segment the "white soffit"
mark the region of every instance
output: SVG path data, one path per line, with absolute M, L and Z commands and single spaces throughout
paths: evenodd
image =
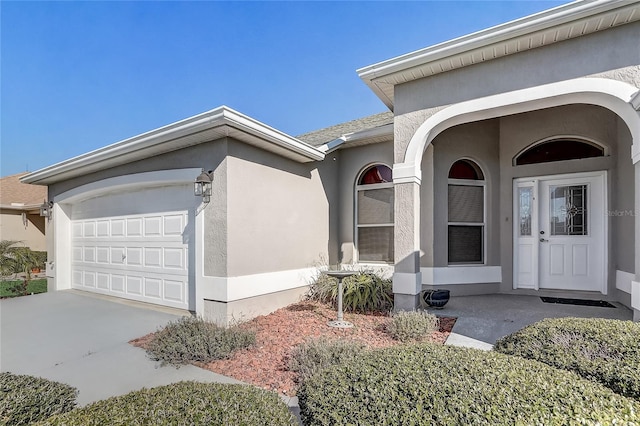
M 427 77 L 459 68 L 548 45 L 636 21 L 640 20 L 640 0 L 583 0 L 574 2 L 445 42 L 362 68 L 356 71 L 359 76 L 389 108 L 393 109 L 395 85 Z
M 21 182 L 47 185 L 89 173 L 140 160 L 161 154 L 225 137 L 229 137 L 274 153 L 298 162 L 318 161 L 324 159 L 324 153 L 312 146 L 225 106 L 209 111 L 107 146 L 33 172 L 21 178 Z

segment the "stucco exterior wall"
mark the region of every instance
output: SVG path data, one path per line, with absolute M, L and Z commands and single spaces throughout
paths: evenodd
M 403 84 L 395 87 L 395 115 L 402 115 L 408 112 L 431 108 L 486 96 L 589 75 L 606 76 L 628 82 L 640 88 L 640 77 L 637 71 L 640 60 L 640 21 L 543 47 L 507 56 Z M 614 76 L 608 72 L 618 70 Z M 633 67 L 631 71 L 624 71 L 628 67 Z
M 26 225 L 23 221 L 22 212 L 10 210 L 2 210 L 0 213 L 0 239 L 4 240 L 19 241 L 25 246 L 37 251 L 46 251 L 45 225 L 45 218 L 34 214 L 26 214 Z
M 311 267 L 329 257 L 330 238 L 329 223 L 329 196 L 324 187 L 316 164 L 300 164 L 234 141 L 229 141 L 227 205 L 228 245 L 227 250 L 228 276 L 238 276 Z
M 485 178 L 485 209 L 486 213 L 485 222 L 485 236 L 486 242 L 485 265 L 500 265 L 500 239 L 498 210 L 500 198 L 500 171 L 498 158 L 499 154 L 499 135 L 500 129 L 498 120 L 486 120 L 454 127 L 446 130 L 433 141 L 434 159 L 433 184 L 435 201 L 433 211 L 434 258 L 432 265 L 422 261 L 420 266 L 447 266 L 448 262 L 447 256 L 448 190 L 448 173 L 451 166 L 455 161 L 464 158 L 470 159 L 480 166 Z M 423 219 L 421 226 L 422 239 L 429 239 L 423 229 L 425 224 Z
M 339 200 L 336 200 L 339 207 L 337 214 L 340 219 L 339 225 L 340 257 L 340 262 L 344 264 L 350 264 L 357 262 L 357 256 L 355 244 L 355 226 L 356 222 L 355 213 L 356 203 L 355 192 L 356 182 L 361 172 L 367 167 L 373 164 L 383 164 L 393 168 L 393 146 L 392 142 L 381 143 L 344 149 L 329 155 L 334 158 L 338 166 L 338 176 Z

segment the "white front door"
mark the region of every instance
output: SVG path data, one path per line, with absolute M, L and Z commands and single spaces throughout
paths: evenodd
M 595 172 L 553 176 L 517 179 L 514 184 L 514 288 L 547 289 L 598 291 L 606 294 L 606 221 L 605 172 Z

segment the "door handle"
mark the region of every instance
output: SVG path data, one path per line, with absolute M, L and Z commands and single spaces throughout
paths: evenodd
M 550 241 L 548 239 L 540 238 L 539 241 L 542 242 L 546 242 Z

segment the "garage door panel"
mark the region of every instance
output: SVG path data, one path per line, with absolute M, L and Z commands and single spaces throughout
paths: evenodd
M 108 264 L 110 263 L 109 254 L 110 252 L 109 247 L 97 247 L 96 250 L 96 261 L 97 263 Z
M 94 221 L 88 221 L 83 224 L 83 237 L 86 238 L 90 238 L 95 236 L 95 232 L 96 224 Z
M 110 232 L 111 237 L 124 237 L 125 235 L 125 220 L 123 219 L 112 219 L 110 222 L 111 227 Z
M 110 288 L 110 276 L 109 274 L 101 273 L 96 273 L 96 288 L 104 290 L 109 290 Z
M 185 219 L 183 215 L 165 215 L 164 218 L 164 236 L 175 236 L 179 235 L 181 236 L 185 227 L 184 219 Z
M 186 251 L 182 249 L 178 248 L 164 248 L 164 267 L 168 269 L 172 269 L 185 270 L 185 260 Z
M 144 252 L 144 267 L 158 268 L 162 268 L 162 248 L 158 247 L 145 247 Z
M 187 224 L 187 212 L 174 212 L 77 220 L 72 222 L 72 253 L 73 287 L 77 288 L 120 297 L 181 308 L 188 308 L 188 249 L 183 237 L 184 230 Z
M 109 237 L 110 235 L 110 229 L 109 224 L 110 224 L 108 220 L 102 220 L 97 222 L 96 231 L 96 236 L 99 237 Z
M 95 272 L 89 271 L 83 271 L 83 286 L 92 288 L 96 286 L 95 285 L 96 276 Z
M 127 247 L 126 252 L 126 256 L 122 263 L 132 266 L 142 266 L 143 264 L 142 257 L 143 259 L 143 247 Z
M 145 278 L 144 283 L 144 294 L 146 297 L 150 297 L 158 299 L 161 299 L 162 295 L 161 289 L 162 287 L 162 280 L 154 278 Z
M 143 236 L 142 231 L 142 218 L 130 218 L 126 220 L 126 233 L 127 237 L 139 237 Z
M 162 217 L 158 216 L 154 217 L 148 217 L 144 219 L 144 237 L 158 237 L 162 236 Z
M 126 281 L 126 292 L 129 294 L 138 295 L 142 295 L 142 285 L 143 281 L 142 277 L 136 276 L 127 276 Z
M 111 274 L 110 280 L 111 286 L 111 291 L 118 293 L 124 293 L 125 291 L 125 286 L 126 276 L 123 275 Z

